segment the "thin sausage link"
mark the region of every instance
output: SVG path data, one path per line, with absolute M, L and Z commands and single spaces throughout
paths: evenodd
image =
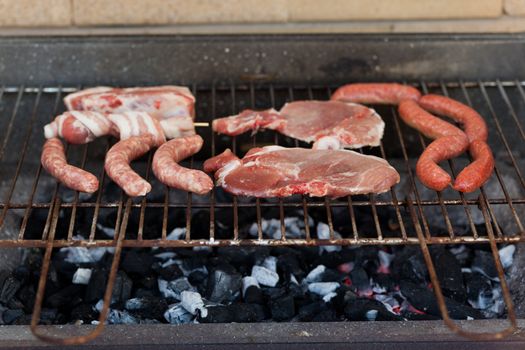
M 186 137 L 172 140 L 165 143 L 156 151 L 153 159 L 152 168 L 155 175 L 161 182 L 169 186 L 203 195 L 209 192 L 213 187 L 213 182 L 208 175 L 199 170 L 187 169 L 176 163 L 198 152 L 201 148 L 203 144 L 203 139 L 198 135 L 194 135 Z
M 416 174 L 423 184 L 429 188 L 440 191 L 444 190 L 447 186 L 451 185 L 451 177 L 438 164 L 439 162 L 456 157 L 466 151 L 469 145 L 468 139 L 463 131 L 451 124 L 432 115 L 421 108 L 415 101 L 410 100 L 406 100 L 401 102 L 398 108 L 400 117 L 406 123 L 422 133 L 427 137 L 435 139 L 425 150 L 420 157 L 416 166 Z
M 406 85 L 394 83 L 357 83 L 342 86 L 335 91 L 331 98 L 333 100 L 338 100 L 346 102 L 350 102 L 368 104 L 386 104 L 397 105 L 402 101 L 407 99 L 416 100 L 416 101 L 421 97 L 421 93 L 416 88 Z
M 92 193 L 98 190 L 99 184 L 97 177 L 90 173 L 84 170 L 68 164 L 67 161 L 64 148 L 61 141 L 57 138 L 49 138 L 44 144 L 41 157 L 41 162 L 44 169 L 60 182 L 64 184 L 68 188 L 82 192 Z
M 144 136 L 134 136 L 116 143 L 107 153 L 105 163 L 105 169 L 109 177 L 123 189 L 127 195 L 132 197 L 145 195 L 151 191 L 151 185 L 134 171 L 130 166 L 130 162 L 148 152 L 151 148 L 155 146 L 155 138 L 150 135 Z
M 429 94 L 422 97 L 418 103 L 426 110 L 432 113 L 444 116 L 452 119 L 462 124 L 465 132 L 471 142 L 476 140 L 487 141 L 488 133 L 487 125 L 481 116 L 473 109 L 466 105 L 445 96 Z
M 477 139 L 470 144 L 469 150 L 474 160 L 473 162 L 463 169 L 457 177 L 453 187 L 455 189 L 462 192 L 472 192 L 484 184 L 490 177 L 494 169 L 495 161 L 491 150 L 487 143 Z

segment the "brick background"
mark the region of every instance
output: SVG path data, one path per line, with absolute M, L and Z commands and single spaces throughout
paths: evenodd
M 0 0 L 0 26 L 5 28 L 0 34 L 9 35 L 9 30 L 16 32 L 17 28 L 48 28 L 49 34 L 61 30 L 65 33 L 91 33 L 103 28 L 119 31 L 127 31 L 147 33 L 181 33 L 310 32 L 523 32 L 525 27 L 525 0 L 146 0 Z M 40 30 L 34 30 L 39 35 L 45 35 Z

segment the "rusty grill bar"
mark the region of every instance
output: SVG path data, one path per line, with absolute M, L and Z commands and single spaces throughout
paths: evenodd
M 42 126 L 63 110 L 62 96 L 81 87 L 0 87 L 0 126 L 1 148 L 0 225 L 2 232 L 0 247 L 37 247 L 46 249 L 32 323 L 33 333 L 46 340 L 67 344 L 82 343 L 97 336 L 102 331 L 122 248 L 128 247 L 175 247 L 265 245 L 398 245 L 419 244 L 423 252 L 444 321 L 454 332 L 477 339 L 495 339 L 510 334 L 516 327 L 516 318 L 497 248 L 497 243 L 515 243 L 525 241 L 524 225 L 518 209 L 525 209 L 525 166 L 516 159 L 525 155 L 509 146 L 524 143 L 525 81 L 513 81 L 439 82 L 409 82 L 425 93 L 438 93 L 450 96 L 472 106 L 484 116 L 491 131 L 488 142 L 496 152 L 496 168 L 491 180 L 478 192 L 466 195 L 450 190 L 439 192 L 425 190 L 415 176 L 414 168 L 417 157 L 427 144 L 424 137 L 401 123 L 394 107 L 377 107 L 386 122 L 385 138 L 379 148 L 362 150 L 389 160 L 408 179 L 404 189 L 394 188 L 385 194 L 332 199 L 301 196 L 275 200 L 251 200 L 223 195 L 217 187 L 208 196 L 199 196 L 163 187 L 162 195 L 153 198 L 153 194 L 138 200 L 128 199 L 121 190 L 118 199 L 108 199 L 107 189 L 111 184 L 104 174 L 103 157 L 114 141 L 103 139 L 91 144 L 66 148 L 70 162 L 98 174 L 102 189 L 86 200 L 81 195 L 55 183 L 51 191 L 42 184 L 49 175 L 43 172 L 38 160 L 43 141 Z M 106 291 L 99 325 L 91 334 L 65 339 L 52 338 L 37 329 L 52 249 L 67 246 L 90 247 L 115 247 L 115 253 Z M 455 244 L 460 243 L 489 243 L 501 283 L 510 323 L 509 328 L 495 333 L 470 333 L 461 329 L 450 319 L 428 248 L 428 244 Z M 290 86 L 274 84 L 249 84 L 218 83 L 211 86 L 191 86 L 197 100 L 197 121 L 208 122 L 215 118 L 236 113 L 245 108 L 280 108 L 285 102 L 302 99 L 328 99 L 335 86 Z M 305 144 L 270 131 L 249 136 L 229 137 L 215 135 L 209 126 L 197 129 L 206 141 L 203 150 L 184 164 L 192 168 L 197 162 L 221 152 L 228 147 L 240 156 L 253 146 L 277 144 L 293 147 Z M 282 234 L 281 239 L 268 239 L 263 236 L 263 210 L 276 209 Z M 303 213 L 305 226 L 304 238 L 286 238 L 285 219 L 290 211 Z M 330 239 L 317 239 L 310 229 L 307 218 L 314 212 L 323 214 L 330 231 Z M 180 240 L 167 240 L 169 216 L 179 212 L 184 214 L 186 235 Z M 102 210 L 116 210 L 116 217 L 112 225 L 115 232 L 114 239 L 102 237 L 96 232 Z M 217 238 L 217 210 L 231 210 L 232 227 L 231 238 Z M 192 214 L 205 210 L 209 218 L 209 231 L 206 238 L 194 238 L 203 232 L 192 232 Z M 239 220 L 248 210 L 254 218 L 257 226 L 257 238 L 242 238 Z M 45 212 L 46 222 L 40 233 L 28 235 L 33 211 Z M 462 208 L 465 213 L 462 224 L 468 226 L 470 233 L 465 235 L 458 231 L 457 217 L 449 215 L 450 208 Z M 162 221 L 162 229 L 152 237 L 145 229 L 148 213 Z M 428 221 L 434 214 L 431 209 L 436 209 L 445 224 L 446 230 L 436 230 Z M 344 215 L 349 230 L 336 237 L 335 216 Z M 390 209 L 397 222 L 388 222 L 389 229 L 380 217 L 380 210 Z M 139 211 L 137 232 L 128 231 L 132 211 Z M 150 168 L 152 157 L 150 152 L 143 161 L 148 167 L 140 174 L 151 180 Z M 81 215 L 89 215 L 89 230 L 76 228 Z M 454 177 L 461 168 L 456 159 L 446 164 Z M 498 220 L 502 210 L 507 212 L 505 229 Z M 372 222 L 360 223 L 362 215 L 371 218 Z M 46 201 L 36 201 L 46 193 L 50 199 Z M 482 216 L 482 224 L 473 216 Z M 11 236 L 5 231 L 16 231 Z
M 517 242 L 525 240 L 522 218 L 517 214 L 516 207 L 525 205 L 523 167 L 516 159 L 518 150 L 510 148 L 509 137 L 519 136 L 517 143 L 525 142 L 525 133 L 516 111 L 524 108 L 525 92 L 522 82 L 459 82 L 431 83 L 421 82 L 414 84 L 424 92 L 443 93 L 471 105 L 484 115 L 491 129 L 490 145 L 501 143 L 504 160 L 497 156 L 495 173 L 490 181 L 501 188 L 501 195 L 489 197 L 484 189 L 472 196 L 450 191 L 424 196 L 413 169 L 415 156 L 408 153 L 408 138 L 415 139 L 421 150 L 428 144 L 421 135 L 407 128 L 400 121 L 394 108 L 379 111 L 388 124 L 384 135 L 392 135 L 402 151 L 399 155 L 408 176 L 410 190 L 404 193 L 395 192 L 395 188 L 385 195 L 332 200 L 295 197 L 274 202 L 261 200 L 246 202 L 234 197 L 229 201 L 217 201 L 217 189 L 209 195 L 195 200 L 196 196 L 188 193 L 184 201 L 170 201 L 170 193 L 179 191 L 165 188 L 163 200 L 151 200 L 147 197 L 131 203 L 131 209 L 140 211 L 139 228 L 135 238 L 124 238 L 122 247 L 176 247 L 241 245 L 402 244 L 419 244 L 418 238 L 406 228 L 414 225 L 403 218 L 409 198 L 414 200 L 427 244 L 474 243 L 489 242 L 488 234 L 480 234 L 472 217 L 472 208 L 480 208 L 483 201 L 486 205 L 491 223 L 496 233 L 495 242 Z M 119 200 L 106 201 L 101 190 L 88 201 L 80 201 L 78 193 L 72 193 L 71 200 L 58 202 L 60 191 L 68 191 L 56 184 L 50 201 L 38 202 L 34 201 L 42 178 L 48 176 L 37 163 L 39 154 L 35 151 L 43 141 L 41 127 L 54 115 L 64 109 L 61 100 L 64 95 L 79 88 L 44 87 L 30 88 L 21 86 L 0 88 L 0 103 L 4 102 L 3 114 L 9 115 L 1 143 L 0 160 L 6 173 L 11 166 L 15 171 L 2 176 L 6 190 L 0 196 L 0 225 L 4 225 L 7 216 L 24 211 L 16 239 L 0 239 L 0 247 L 44 247 L 54 218 L 53 212 L 57 205 L 60 211 L 69 211 L 68 232 L 56 234 L 53 247 L 76 246 L 115 246 L 116 240 L 97 237 L 96 230 L 101 209 L 118 208 L 115 231 L 122 225 L 122 211 L 126 198 L 122 193 Z M 303 86 L 293 87 L 249 84 L 237 85 L 204 87 L 191 86 L 197 98 L 197 120 L 206 121 L 222 116 L 235 113 L 244 108 L 279 108 L 284 102 L 299 99 L 328 99 L 332 90 L 330 87 Z M 309 210 L 325 208 L 330 232 L 330 240 L 319 240 L 311 236 L 307 224 L 305 237 L 297 238 L 265 239 L 262 234 L 261 209 L 277 207 L 283 233 L 286 210 L 301 209 L 307 221 Z M 215 135 L 209 128 L 199 128 L 199 132 L 210 139 L 204 144 L 209 156 L 222 152 L 227 146 L 240 156 L 253 145 L 276 144 L 299 146 L 299 142 L 269 131 L 251 136 L 242 136 L 230 138 Z M 229 208 L 233 211 L 233 231 L 230 239 L 215 239 L 215 210 Z M 183 209 L 186 217 L 186 237 L 181 240 L 167 240 L 167 223 L 170 212 Z M 238 211 L 255 210 L 259 236 L 255 239 L 239 238 Z M 191 216 L 197 210 L 208 210 L 210 225 L 209 239 L 194 239 L 192 235 Z M 68 157 L 84 168 L 95 147 L 107 150 L 111 142 L 103 139 L 99 144 L 77 145 L 73 157 L 68 146 Z M 30 215 L 33 210 L 47 210 L 47 223 L 40 237 L 25 237 Z M 338 238 L 334 237 L 333 209 L 347 207 L 349 225 L 352 229 L 352 234 Z M 145 215 L 156 208 L 162 210 L 162 230 L 157 237 L 144 238 Z M 394 209 L 398 228 L 397 235 L 384 235 L 377 211 L 379 206 Z M 449 206 L 464 207 L 466 221 L 472 231 L 472 235 L 458 235 L 455 231 L 455 224 L 447 212 Z M 76 217 L 80 211 L 93 211 L 92 224 L 85 239 L 74 239 Z M 446 234 L 431 231 L 425 210 L 431 207 L 439 208 L 447 229 Z M 502 232 L 492 206 L 506 206 L 512 218 L 515 228 L 514 232 Z M 373 227 L 359 228 L 356 208 L 366 208 L 373 219 Z M 110 183 L 105 176 L 101 156 L 92 171 L 100 177 L 102 189 Z M 20 189 L 19 178 L 21 173 L 35 173 L 29 188 Z M 510 193 L 503 176 L 513 176 L 522 187 Z M 391 160 L 388 148 L 382 145 L 372 153 Z M 460 169 L 454 160 L 447 163 L 454 176 Z M 15 191 L 24 193 L 27 201 L 13 201 Z M 150 179 L 151 152 L 147 157 L 147 170 L 142 175 Z M 503 161 L 509 161 L 513 170 L 500 171 Z M 503 129 L 502 120 L 509 119 L 508 131 Z M 13 129 L 27 128 L 19 131 L 14 141 Z M 520 134 L 507 136 L 510 129 Z M 30 110 L 28 117 L 21 109 Z M 48 106 L 42 107 L 44 98 Z M 473 104 L 471 94 L 477 99 Z M 193 159 L 187 163 L 192 167 Z M 28 152 L 31 145 L 36 146 Z

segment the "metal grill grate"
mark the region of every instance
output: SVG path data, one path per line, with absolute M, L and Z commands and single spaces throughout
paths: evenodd
M 456 331 L 461 333 L 447 316 L 444 301 L 426 244 L 488 243 L 491 247 L 501 280 L 510 320 L 515 327 L 515 317 L 498 254 L 496 244 L 525 241 L 525 232 L 520 213 L 525 212 L 525 169 L 523 147 L 516 147 L 524 142 L 525 86 L 521 81 L 459 82 L 420 82 L 413 84 L 426 93 L 438 93 L 450 96 L 472 106 L 485 117 L 490 129 L 489 143 L 495 152 L 497 162 L 494 175 L 480 191 L 466 195 L 450 190 L 438 192 L 426 190 L 415 177 L 414 169 L 417 158 L 428 142 L 421 135 L 400 122 L 395 107 L 376 107 L 386 123 L 385 137 L 380 147 L 360 151 L 383 157 L 396 167 L 404 180 L 387 194 L 351 197 L 334 200 L 301 196 L 275 200 L 251 200 L 228 195 L 216 188 L 208 196 L 198 196 L 158 185 L 152 193 L 139 201 L 129 199 L 104 176 L 103 157 L 111 145 L 111 140 L 103 139 L 87 145 L 67 147 L 69 161 L 99 175 L 102 189 L 90 198 L 68 190 L 53 182 L 39 164 L 40 149 L 43 143 L 42 127 L 64 109 L 61 97 L 80 88 L 46 87 L 31 88 L 23 87 L 0 87 L 0 171 L 2 182 L 0 189 L 0 224 L 2 228 L 0 247 L 46 247 L 46 252 L 32 326 L 37 325 L 52 248 L 67 246 L 117 247 L 105 298 L 106 306 L 101 315 L 102 321 L 105 317 L 121 249 L 125 247 L 177 247 L 255 245 L 394 245 L 419 244 L 423 250 L 445 322 Z M 334 87 L 318 86 L 290 86 L 248 83 L 191 87 L 197 99 L 197 120 L 204 122 L 235 113 L 245 108 L 279 108 L 287 101 L 306 99 L 328 99 Z M 208 126 L 197 129 L 206 141 L 203 150 L 185 164 L 191 166 L 230 147 L 239 156 L 255 145 L 279 144 L 286 146 L 300 146 L 304 144 L 270 131 L 231 138 L 214 134 Z M 285 218 L 292 215 L 304 217 L 304 236 L 291 238 L 286 236 Z M 278 240 L 263 236 L 263 217 L 270 215 L 279 221 L 282 235 Z M 330 231 L 330 239 L 319 239 L 308 224 L 308 218 L 312 215 L 327 223 Z M 116 234 L 112 240 L 100 233 L 101 218 L 108 212 L 113 212 L 111 226 Z M 168 240 L 173 217 L 180 217 L 179 223 L 187 230 L 184 239 Z M 150 169 L 152 153 L 143 158 L 139 173 L 152 181 Z M 455 175 L 468 159 L 448 161 L 447 168 Z M 257 237 L 249 237 L 246 232 L 246 218 L 252 218 L 256 225 Z M 160 228 L 152 231 L 148 224 L 151 219 L 161 223 Z M 35 216 L 45 217 L 43 225 L 35 224 Z M 226 224 L 230 228 L 226 236 L 219 226 Z M 88 340 L 88 336 L 69 341 L 73 343 Z M 199 212 L 198 225 L 191 219 Z M 511 329 L 496 334 L 499 338 Z

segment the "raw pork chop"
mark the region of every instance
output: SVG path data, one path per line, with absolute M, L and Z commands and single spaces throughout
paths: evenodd
M 358 104 L 335 101 L 299 101 L 288 103 L 279 111 L 272 109 L 261 111 L 246 110 L 234 116 L 213 120 L 213 130 L 219 133 L 233 136 L 238 135 L 250 130 L 255 131 L 262 128 L 275 130 L 285 135 L 307 142 L 314 142 L 314 148 L 323 149 L 357 148 L 365 146 L 378 146 L 383 135 L 384 123 L 379 115 L 372 109 Z
M 226 191 L 234 194 L 258 197 L 284 197 L 296 194 L 306 194 L 317 197 L 323 196 L 336 197 L 351 195 L 373 193 L 381 193 L 387 191 L 395 184 L 399 182 L 400 177 L 396 170 L 383 159 L 346 150 L 316 150 L 300 148 L 284 148 L 277 145 L 251 149 L 242 160 L 235 157 L 230 150 L 208 160 L 204 164 L 204 170 L 208 172 L 216 171 L 215 176 L 217 186 L 223 187 Z

